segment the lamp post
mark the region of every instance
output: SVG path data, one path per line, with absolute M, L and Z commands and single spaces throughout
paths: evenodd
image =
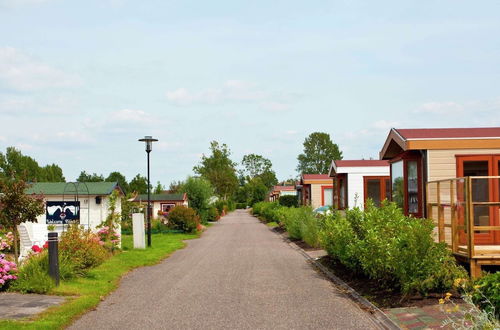
M 145 142 L 147 157 L 147 175 L 148 193 L 147 216 L 147 243 L 148 247 L 151 247 L 151 212 L 150 179 L 150 153 L 152 150 L 152 143 L 158 141 L 157 139 L 152 138 L 152 136 L 146 136 L 142 139 L 137 140 L 143 142 Z

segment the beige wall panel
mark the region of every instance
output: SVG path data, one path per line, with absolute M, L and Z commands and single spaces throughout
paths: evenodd
M 451 149 L 447 150 L 428 150 L 427 154 L 428 156 L 428 181 L 447 179 L 456 177 L 456 155 L 465 155 L 488 154 L 500 154 L 500 149 Z

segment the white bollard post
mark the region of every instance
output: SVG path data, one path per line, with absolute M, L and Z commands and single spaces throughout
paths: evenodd
M 133 236 L 134 248 L 139 249 L 145 249 L 145 239 L 144 218 L 144 214 L 142 213 L 133 213 L 132 215 L 133 229 Z

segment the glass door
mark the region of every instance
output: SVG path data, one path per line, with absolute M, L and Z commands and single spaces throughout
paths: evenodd
M 366 201 L 370 198 L 374 202 L 375 206 L 380 207 L 381 203 L 384 199 L 390 199 L 390 177 L 378 176 L 365 176 L 364 179 L 364 202 L 366 207 Z
M 491 176 L 498 175 L 498 169 L 495 174 L 494 156 L 457 156 L 457 160 L 458 166 L 457 173 L 459 177 L 464 177 Z M 472 202 L 481 203 L 493 202 L 498 194 L 498 185 L 494 185 L 492 179 L 484 178 L 479 178 L 471 180 L 471 192 Z M 499 207 L 494 207 L 487 205 L 473 205 L 473 222 L 475 226 L 494 226 L 497 221 L 498 217 L 494 209 Z M 474 238 L 475 244 L 481 245 L 492 244 L 495 242 L 495 235 L 494 231 L 488 230 L 483 230 L 474 232 Z

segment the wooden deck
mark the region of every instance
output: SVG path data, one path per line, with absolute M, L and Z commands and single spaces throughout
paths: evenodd
M 445 242 L 449 247 L 457 259 L 470 264 L 471 276 L 475 278 L 481 276 L 481 267 L 485 265 L 500 265 L 500 200 L 498 192 L 493 189 L 499 189 L 500 177 L 465 177 L 446 180 L 432 181 L 427 184 L 427 217 L 435 222 L 436 241 Z M 477 187 L 484 187 L 483 191 Z M 483 180 L 481 182 L 474 180 Z

